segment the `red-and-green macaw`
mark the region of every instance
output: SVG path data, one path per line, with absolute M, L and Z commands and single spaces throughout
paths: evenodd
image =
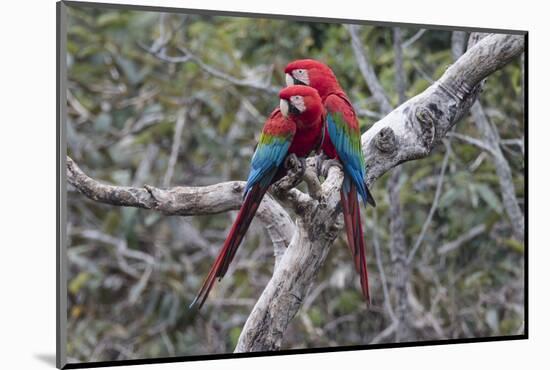
M 331 159 L 338 159 L 342 165 L 344 174 L 344 179 L 341 191 L 341 200 L 347 237 L 350 250 L 354 259 L 355 267 L 360 276 L 362 292 L 366 300 L 370 303 L 367 268 L 360 210 L 357 193 L 362 199 L 364 204 L 368 203 L 375 207 L 375 202 L 365 183 L 365 161 L 361 147 L 361 135 L 355 111 L 349 99 L 339 84 L 337 79 L 330 67 L 319 61 L 311 59 L 295 60 L 285 67 L 285 76 L 287 85 L 292 86 L 304 85 L 313 87 L 317 90 L 323 102 L 326 112 L 325 128 L 328 138 L 324 140 L 322 148 L 324 153 Z
M 324 110 L 320 96 L 315 89 L 305 86 L 291 86 L 279 91 L 280 106 L 273 111 L 264 126 L 251 162 L 251 166 L 244 192 L 244 200 L 236 219 L 222 248 L 191 307 L 199 301 L 199 310 L 204 303 L 216 279 L 220 280 L 225 274 L 258 208 L 263 197 L 270 185 L 284 176 L 286 172 L 284 162 L 288 155 L 294 155 L 300 158 L 307 156 L 311 151 L 319 148 L 323 137 L 324 117 Z

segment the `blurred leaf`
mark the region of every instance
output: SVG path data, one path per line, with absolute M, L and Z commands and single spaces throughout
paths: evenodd
M 238 342 L 238 340 L 242 330 L 240 327 L 233 327 L 230 331 L 229 335 L 230 337 L 230 346 L 231 348 L 235 348 Z
M 321 326 L 324 322 L 324 318 L 322 312 L 317 307 L 313 307 L 309 310 L 308 315 L 311 320 L 313 325 L 317 327 Z
M 97 131 L 102 132 L 107 132 L 110 128 L 112 120 L 111 116 L 107 113 L 102 112 L 104 113 L 99 114 L 96 119 L 94 125 L 94 127 Z
M 98 16 L 96 22 L 97 26 L 102 27 L 116 26 L 120 26 L 125 25 L 125 22 L 120 12 L 114 11 L 110 12 L 107 12 Z
M 492 209 L 498 213 L 502 213 L 502 207 L 500 201 L 491 188 L 485 184 L 476 184 L 476 187 L 480 196 Z
M 135 64 L 132 60 L 125 58 L 119 55 L 116 55 L 115 58 L 118 64 L 121 68 L 131 84 L 135 85 L 141 82 L 146 75 L 138 70 Z
M 361 304 L 361 299 L 358 293 L 346 290 L 341 295 L 338 300 L 337 307 L 342 314 L 346 314 L 355 311 L 359 304 Z
M 524 254 L 524 244 L 512 238 L 509 238 L 504 240 L 504 244 L 510 248 L 512 250 L 522 255 Z
M 68 286 L 69 291 L 71 294 L 75 294 L 79 292 L 84 285 L 88 282 L 92 275 L 87 272 L 80 272 L 76 277 L 71 280 Z

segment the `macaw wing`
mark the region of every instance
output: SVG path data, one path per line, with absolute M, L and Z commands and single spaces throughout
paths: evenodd
M 362 152 L 360 131 L 358 122 L 352 106 L 347 99 L 338 95 L 330 95 L 325 101 L 325 105 L 327 112 L 326 122 L 330 139 L 335 148 L 339 158 L 344 168 L 344 172 L 355 185 L 364 202 L 371 201 L 364 181 L 365 175 L 365 161 Z M 349 188 L 349 184 L 345 181 L 344 186 Z M 347 193 L 350 189 L 344 189 Z
M 355 267 L 360 276 L 361 285 L 363 294 L 367 301 L 370 302 L 370 298 L 366 257 L 364 238 L 358 199 L 358 193 L 365 203 L 369 203 L 374 206 L 374 201 L 365 183 L 365 162 L 362 152 L 359 125 L 352 106 L 347 97 L 334 94 L 325 99 L 325 105 L 327 113 L 326 123 L 330 139 L 344 168 L 344 179 L 341 191 L 341 203 L 343 207 L 344 222 L 350 251 L 354 260 Z
M 198 303 L 199 309 L 204 304 L 215 282 L 216 278 L 221 279 L 226 273 L 248 229 L 265 193 L 286 156 L 296 130 L 295 123 L 283 117 L 277 108 L 266 121 L 253 157 L 250 171 L 244 193 L 244 200 L 236 219 L 229 233 L 219 254 L 209 272 L 197 296 L 191 304 L 193 306 Z
M 245 189 L 244 196 L 256 184 L 265 187 L 269 186 L 275 174 L 284 160 L 287 154 L 296 130 L 295 124 L 284 118 L 278 109 L 269 117 L 264 127 L 261 134 L 254 154 L 252 158 L 250 171 Z

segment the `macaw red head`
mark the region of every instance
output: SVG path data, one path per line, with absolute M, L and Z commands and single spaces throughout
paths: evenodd
M 311 59 L 302 59 L 293 61 L 286 66 L 284 71 L 287 86 L 296 85 L 305 85 L 310 86 L 317 90 L 322 99 L 330 93 L 336 90 L 342 90 L 331 68 L 325 64 L 317 60 Z
M 313 124 L 323 115 L 323 107 L 321 98 L 316 90 L 312 87 L 299 85 L 294 85 L 282 89 L 279 94 L 280 100 L 280 107 L 282 114 L 286 117 L 298 118 L 302 122 L 305 124 Z

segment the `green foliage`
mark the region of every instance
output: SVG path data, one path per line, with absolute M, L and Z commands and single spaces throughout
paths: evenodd
M 331 66 L 357 108 L 378 111 L 356 64 L 346 29 L 339 24 L 175 14 L 84 8 L 69 8 L 67 51 L 68 77 L 68 152 L 84 171 L 98 180 L 119 185 L 207 185 L 230 180 L 244 180 L 263 120 L 279 102 L 275 95 L 245 86 L 238 86 L 210 74 L 195 63 L 167 63 L 145 51 L 161 36 L 161 21 L 167 37 L 165 51 L 168 56 L 179 56 L 184 46 L 205 63 L 239 80 L 268 81 L 274 86 L 284 85 L 283 68 L 289 60 L 308 57 L 322 59 Z M 235 213 L 184 218 L 170 217 L 140 209 L 118 208 L 93 202 L 69 188 L 68 205 L 69 251 L 68 357 L 77 362 L 232 352 L 248 314 L 269 280 L 273 267 L 272 245 L 260 223 L 254 222 L 226 277 L 216 286 L 201 314 L 187 310 L 230 227 Z M 492 158 L 470 144 L 450 138 L 451 153 L 437 209 L 413 264 L 410 290 L 421 307 L 433 315 L 446 338 L 516 334 L 523 321 L 523 243 L 513 240 Z M 364 212 L 373 307 L 367 312 L 343 233 L 337 240 L 311 290 L 319 289 L 312 303 L 291 323 L 284 340 L 285 349 L 368 343 L 391 324 L 384 302 L 381 275 L 371 243 L 374 235 L 379 239 L 382 263 L 390 288 L 390 300 L 395 301 L 393 262 L 389 251 L 390 231 L 387 176 L 379 179 L 372 190 L 379 207 Z M 412 249 L 432 205 L 445 149 L 441 144 L 428 158 L 403 164 L 401 197 L 407 249 Z M 519 59 L 489 77 L 480 99 L 503 139 L 523 138 L 522 69 Z M 407 97 L 423 92 L 451 64 L 450 31 L 430 30 L 403 52 Z M 397 104 L 392 29 L 365 25 L 360 32 L 371 62 L 392 104 Z M 506 146 L 505 155 L 511 166 L 518 198 L 523 198 L 523 155 L 517 147 Z M 183 108 L 188 109 L 172 179 L 165 184 L 178 116 Z M 487 230 L 446 255 L 438 255 L 437 249 L 482 223 Z M 412 308 L 408 313 L 412 321 L 421 323 L 413 332 L 415 340 L 435 339 L 438 332 Z M 470 117 L 464 117 L 455 130 L 459 133 L 480 138 Z M 376 119 L 361 116 L 361 131 L 367 130 Z M 417 28 L 402 28 L 404 41 L 418 32 Z M 144 253 L 155 260 L 153 267 L 134 253 Z

